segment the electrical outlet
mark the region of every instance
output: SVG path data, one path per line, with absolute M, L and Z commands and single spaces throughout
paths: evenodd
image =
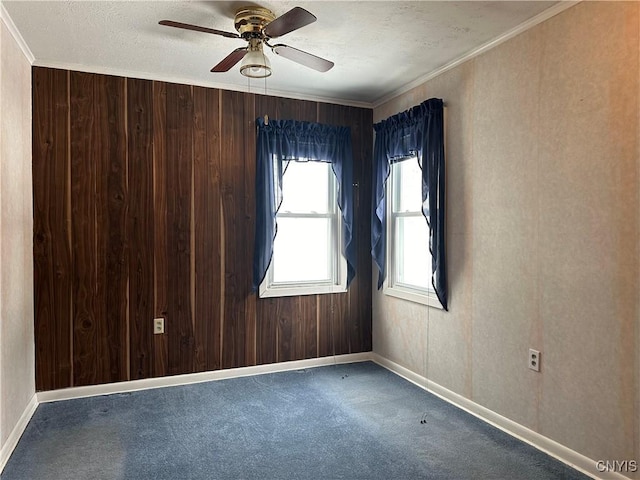
M 528 362 L 528 368 L 538 372 L 540 371 L 541 355 L 539 351 L 533 349 L 529 349 Z
M 154 334 L 161 334 L 165 333 L 164 326 L 164 318 L 155 318 L 154 321 Z

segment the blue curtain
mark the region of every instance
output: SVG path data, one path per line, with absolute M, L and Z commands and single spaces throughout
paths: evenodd
M 353 238 L 353 194 L 352 149 L 350 129 L 346 127 L 291 120 L 269 120 L 266 125 L 263 118 L 258 118 L 256 121 L 257 127 L 256 160 L 256 227 L 254 249 L 253 276 L 253 291 L 256 291 L 264 279 L 272 258 L 274 241 L 277 231 L 276 215 L 282 201 L 282 177 L 289 161 L 312 161 L 329 162 L 336 177 L 338 186 L 338 204 L 342 217 L 342 252 L 347 262 L 347 287 L 355 275 L 356 263 L 356 245 Z
M 386 230 L 385 185 L 390 172 L 390 164 L 416 155 L 422 170 L 422 211 L 429 227 L 429 247 L 432 258 L 432 284 L 437 296 L 445 310 L 447 310 L 447 290 L 445 244 L 445 177 L 443 100 L 432 98 L 404 112 L 400 113 L 374 125 L 375 135 L 373 166 L 373 193 L 371 242 L 373 259 L 379 271 L 378 288 L 382 286 L 385 278 Z

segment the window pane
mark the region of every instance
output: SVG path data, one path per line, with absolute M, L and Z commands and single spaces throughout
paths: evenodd
M 428 233 L 428 227 L 425 218 L 421 216 L 400 217 L 396 218 L 395 259 L 395 283 L 426 289 L 432 289 L 431 282 L 431 258 L 429 250 Z
M 273 270 L 273 282 L 296 282 L 327 281 L 332 277 L 331 262 L 329 257 L 331 249 L 330 240 L 330 218 L 278 218 L 278 229 L 274 245 Z
M 291 161 L 285 171 L 282 182 L 283 200 L 279 212 L 310 213 L 328 213 L 329 197 L 329 173 L 332 166 L 328 163 L 314 161 L 304 162 Z
M 396 193 L 393 197 L 393 212 L 405 212 L 409 211 L 418 212 L 421 210 L 422 200 L 422 183 L 421 178 L 422 172 L 415 157 L 393 164 L 393 187 Z

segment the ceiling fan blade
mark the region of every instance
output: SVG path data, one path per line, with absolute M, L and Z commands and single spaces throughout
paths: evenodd
M 295 7 L 273 21 L 272 21 L 263 29 L 263 33 L 270 38 L 275 38 L 284 35 L 307 25 L 316 21 L 316 17 L 306 10 L 300 7 Z
M 272 47 L 273 52 L 288 59 L 318 71 L 321 72 L 325 72 L 331 69 L 334 65 L 334 63 L 317 56 L 289 46 L 281 44 L 278 44 Z
M 241 38 L 238 34 L 204 27 L 188 24 L 183 23 L 169 20 L 163 20 L 158 23 L 161 25 L 195 31 L 219 35 L 229 38 Z
M 215 66 L 211 70 L 211 72 L 227 72 L 243 58 L 247 52 L 247 47 L 242 47 L 236 49 L 232 52 Z

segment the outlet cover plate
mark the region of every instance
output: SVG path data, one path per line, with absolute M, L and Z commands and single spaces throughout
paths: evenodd
M 532 370 L 539 372 L 540 370 L 541 356 L 540 351 L 538 351 L 534 349 L 529 349 L 528 362 L 528 367 Z
M 163 334 L 164 332 L 164 318 L 155 318 L 154 321 L 154 334 Z

